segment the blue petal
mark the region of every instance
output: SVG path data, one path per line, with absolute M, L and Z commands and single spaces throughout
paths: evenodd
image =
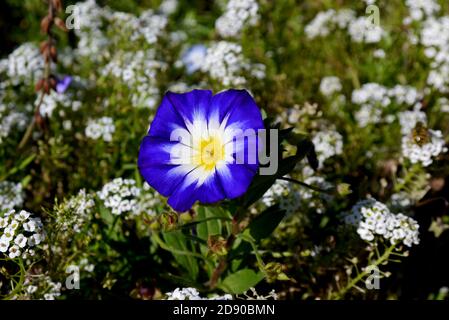
M 198 189 L 197 195 L 198 199 L 201 203 L 214 203 L 223 199 L 226 197 L 225 192 L 222 186 L 218 176 L 218 172 L 216 172 L 206 180 Z
M 162 196 L 169 197 L 183 181 L 185 177 L 186 173 L 180 172 L 179 167 L 181 166 L 167 165 L 149 165 L 139 169 L 141 174 L 149 185 L 158 191 Z
M 179 143 L 164 140 L 158 137 L 149 136 L 145 136 L 142 141 L 140 147 L 138 159 L 138 167 L 143 168 L 150 165 L 158 164 L 171 164 L 170 148 Z
M 186 129 L 185 123 L 181 115 L 177 111 L 172 104 L 166 94 L 162 100 L 161 104 L 158 109 L 155 115 L 150 127 L 149 134 L 154 137 L 158 137 L 169 141 L 172 133 L 174 129 L 182 128 Z
M 249 186 L 256 172 L 246 165 L 238 164 L 228 164 L 218 170 L 218 175 L 222 186 L 225 192 L 227 198 L 232 199 L 241 196 L 245 193 Z
M 193 174 L 192 172 L 184 178 L 183 182 L 179 184 L 170 197 L 168 203 L 174 210 L 182 212 L 190 209 L 195 202 L 199 200 L 202 203 L 213 203 L 225 199 L 225 193 L 222 187 L 217 173 L 212 174 L 200 187 L 195 179 L 190 179 Z
M 196 117 L 200 117 L 206 120 L 206 118 L 212 97 L 212 91 L 208 90 L 192 90 L 192 91 L 185 93 L 180 94 L 171 92 L 167 92 L 166 95 L 167 99 L 169 100 L 176 111 L 182 118 L 184 122 L 188 121 L 192 123 L 195 116 Z
M 171 157 L 168 151 L 176 142 L 165 141 L 159 138 L 146 136 L 141 143 L 138 159 L 138 167 L 140 172 L 149 185 L 159 191 L 162 195 L 167 196 L 171 195 L 178 185 L 182 182 L 188 171 L 180 165 L 171 165 Z
M 218 111 L 220 123 L 227 116 L 229 116 L 228 125 L 239 121 L 239 128 L 243 130 L 250 128 L 255 129 L 255 130 L 264 128 L 263 122 L 260 110 L 251 96 L 246 90 L 241 90 L 231 89 L 217 94 L 212 99 L 209 114 L 210 115 Z
M 171 195 L 168 200 L 168 204 L 175 210 L 181 212 L 189 210 L 197 200 L 196 194 L 197 192 L 196 182 L 189 182 L 188 183 L 189 179 L 184 178 L 182 182 L 178 185 Z

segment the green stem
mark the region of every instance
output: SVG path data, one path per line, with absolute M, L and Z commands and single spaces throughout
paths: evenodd
M 332 194 L 334 190 L 334 188 L 328 189 L 322 189 L 318 187 L 310 185 L 301 181 L 294 179 L 286 177 L 280 177 L 282 178 L 278 178 L 278 180 L 282 180 L 294 183 L 312 190 L 319 192 L 325 193 Z
M 259 252 L 256 244 L 252 238 L 246 235 L 243 234 L 239 236 L 242 238 L 242 239 L 250 244 L 253 250 L 256 257 L 257 263 L 258 261 L 259 268 L 263 273 L 267 273 L 265 271 L 265 264 Z
M 357 277 L 350 281 L 347 286 L 340 290 L 335 294 L 331 296 L 331 300 L 338 300 L 342 299 L 349 290 L 355 286 L 360 281 L 368 275 L 368 271 L 364 271 L 360 273 L 359 273 Z M 387 260 L 392 252 L 395 248 L 397 246 L 393 245 L 392 245 L 384 252 L 382 256 L 377 259 L 372 265 L 377 266 L 381 264 Z

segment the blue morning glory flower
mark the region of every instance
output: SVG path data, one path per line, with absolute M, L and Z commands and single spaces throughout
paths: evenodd
M 182 57 L 182 61 L 186 67 L 188 75 L 189 74 L 191 74 L 200 69 L 204 61 L 207 51 L 206 45 L 198 44 L 192 46 L 184 53 Z
M 72 81 L 72 77 L 70 76 L 65 76 L 61 79 L 57 78 L 56 91 L 59 93 L 63 93 L 67 90 L 70 85 Z
M 148 134 L 141 143 L 138 160 L 138 167 L 145 180 L 160 193 L 168 198 L 168 204 L 177 211 L 183 212 L 191 208 L 196 201 L 203 203 L 212 203 L 225 199 L 232 199 L 244 194 L 256 173 L 259 165 L 257 159 L 257 132 L 264 128 L 261 113 L 254 100 L 246 90 L 236 90 L 232 89 L 213 95 L 210 90 L 195 90 L 181 94 L 169 92 L 165 95 L 151 125 Z

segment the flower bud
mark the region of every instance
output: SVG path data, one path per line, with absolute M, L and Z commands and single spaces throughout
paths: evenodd
M 53 17 L 49 15 L 48 15 L 44 17 L 41 22 L 41 32 L 45 34 L 49 33 L 50 30 L 53 23 Z
M 223 256 L 227 254 L 227 250 L 226 246 L 227 242 L 222 236 L 218 235 L 211 235 L 208 237 L 207 244 L 209 249 L 211 253 L 219 256 Z
M 68 32 L 68 30 L 66 26 L 64 21 L 61 18 L 57 17 L 55 19 L 55 25 L 61 30 L 65 32 Z

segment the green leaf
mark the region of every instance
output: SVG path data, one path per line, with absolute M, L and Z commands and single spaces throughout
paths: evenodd
M 264 211 L 258 216 L 249 224 L 248 229 L 250 234 L 256 242 L 271 235 L 273 231 L 274 231 L 285 216 L 285 210 L 281 210 L 278 205 L 273 205 L 275 206 L 270 207 Z
M 221 235 L 221 221 L 218 219 L 209 219 L 216 217 L 221 216 L 217 211 L 207 207 L 200 206 L 197 211 L 198 214 L 197 217 L 198 220 L 205 220 L 205 222 L 197 225 L 197 231 L 199 238 L 207 241 L 209 235 Z M 215 208 L 218 209 L 220 208 Z
M 254 270 L 248 269 L 242 269 L 228 276 L 223 280 L 219 286 L 220 288 L 229 293 L 236 294 L 240 294 L 245 292 L 251 288 L 256 286 L 264 277 L 264 274 L 261 272 L 256 273 Z
M 162 233 L 165 243 L 171 248 L 182 251 L 190 251 L 192 250 L 189 245 L 191 241 L 187 239 L 181 231 L 174 231 L 170 232 Z M 198 275 L 199 269 L 197 261 L 194 257 L 190 256 L 172 253 L 176 261 L 183 267 L 187 270 L 189 275 L 192 280 L 196 280 Z

